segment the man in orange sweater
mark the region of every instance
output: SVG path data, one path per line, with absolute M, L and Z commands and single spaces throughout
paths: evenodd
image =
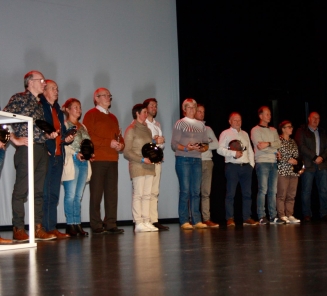
M 85 114 L 83 122 L 86 127 L 94 145 L 95 160 L 91 163 L 92 171 L 92 176 L 90 182 L 90 225 L 94 234 L 101 234 L 106 233 L 119 234 L 125 231 L 122 229 L 118 229 L 116 224 L 117 218 L 118 190 L 118 153 L 124 149 L 124 141 L 121 135 L 118 121 L 115 115 L 109 112 L 112 100 L 112 96 L 109 90 L 105 88 L 100 88 L 94 91 L 94 100 L 95 108 L 91 109 Z M 103 195 L 104 197 L 104 202 L 105 216 L 103 220 L 101 218 L 100 206 Z

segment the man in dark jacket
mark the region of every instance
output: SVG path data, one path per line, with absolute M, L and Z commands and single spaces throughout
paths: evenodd
M 299 128 L 296 133 L 295 139 L 299 148 L 300 154 L 303 159 L 305 167 L 305 172 L 301 175 L 302 187 L 302 209 L 305 222 L 309 222 L 312 216 L 311 209 L 311 194 L 313 179 L 315 178 L 318 190 L 320 205 L 320 215 L 323 220 L 327 220 L 327 135 L 324 129 L 318 126 L 321 118 L 317 112 L 311 112 L 308 118 L 308 124 Z
M 58 87 L 55 81 L 50 80 L 46 80 L 46 86 L 42 95 L 39 96 L 43 107 L 45 120 L 52 125 L 60 135 L 55 139 L 49 139 L 46 141 L 49 157 L 48 168 L 44 184 L 43 197 L 43 226 L 47 232 L 47 233 L 56 235 L 57 238 L 66 238 L 71 236 L 60 232 L 56 229 L 57 219 L 57 207 L 59 200 L 60 187 L 63 168 L 64 156 L 64 151 L 62 141 L 66 131 L 66 128 L 64 124 L 64 115 L 58 103 Z

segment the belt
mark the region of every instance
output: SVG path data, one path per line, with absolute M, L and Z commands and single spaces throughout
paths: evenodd
M 32 144 L 44 147 L 47 145 L 44 143 L 39 143 L 35 142 Z
M 250 164 L 248 163 L 232 163 L 228 162 L 227 164 L 237 165 L 240 166 L 245 166 Z

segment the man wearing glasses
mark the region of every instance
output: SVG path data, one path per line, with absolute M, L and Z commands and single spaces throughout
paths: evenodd
M 85 114 L 83 122 L 87 128 L 92 141 L 94 145 L 95 159 L 91 164 L 92 170 L 92 176 L 90 182 L 90 226 L 94 234 L 105 234 L 103 233 L 119 234 L 123 233 L 124 229 L 118 229 L 116 224 L 117 218 L 118 190 L 118 153 L 124 150 L 124 141 L 120 131 L 119 124 L 116 116 L 109 112 L 111 105 L 112 97 L 110 91 L 105 88 L 100 88 L 95 90 L 93 98 L 95 106 Z M 100 206 L 103 195 L 104 197 L 104 203 L 105 215 L 103 221 L 101 217 Z
M 38 95 L 43 93 L 46 83 L 43 74 L 38 71 L 30 71 L 24 77 L 24 82 L 25 92 L 15 94 L 10 99 L 3 111 L 9 112 L 26 116 L 33 117 L 34 121 L 33 127 L 34 173 L 34 201 L 35 223 L 35 240 L 49 240 L 56 239 L 56 235 L 46 233 L 42 227 L 43 209 L 43 188 L 45 177 L 47 171 L 48 157 L 45 141 L 48 139 L 55 139 L 58 135 L 55 131 L 47 136 L 41 129 L 36 126 L 35 121 L 36 119 L 44 120 L 44 112 Z M 28 190 L 28 133 L 27 123 L 12 123 L 11 130 L 10 141 L 15 145 L 16 149 L 14 160 L 16 171 L 16 180 L 14 186 L 12 197 L 13 225 L 13 238 L 18 241 L 28 241 L 29 237 L 24 228 L 24 219 L 25 215 L 24 204 L 27 200 Z

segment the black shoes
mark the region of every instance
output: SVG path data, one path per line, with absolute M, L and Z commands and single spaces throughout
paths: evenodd
M 89 235 L 88 232 L 84 231 L 82 228 L 81 224 L 67 224 L 66 227 L 66 234 L 68 234 L 73 237 L 76 236 L 87 236 Z
M 165 226 L 157 222 L 156 222 L 152 224 L 154 225 L 154 226 L 160 230 L 158 231 L 165 231 L 169 230 L 169 227 L 167 226 Z
M 120 229 L 116 227 L 112 228 L 107 230 L 106 229 L 107 233 L 112 234 L 120 234 L 124 233 L 124 230 L 122 229 Z
M 89 233 L 83 230 L 81 224 L 77 224 L 76 226 L 75 224 L 75 229 L 78 234 L 78 235 L 83 236 L 88 236 L 89 234 Z
M 66 234 L 68 234 L 72 237 L 73 237 L 77 236 L 77 232 L 75 228 L 75 225 L 73 224 L 67 224 L 66 227 Z
M 98 228 L 94 230 L 92 230 L 92 233 L 98 235 L 98 234 L 102 235 L 100 234 L 105 234 L 107 231 L 102 227 L 103 228 Z

